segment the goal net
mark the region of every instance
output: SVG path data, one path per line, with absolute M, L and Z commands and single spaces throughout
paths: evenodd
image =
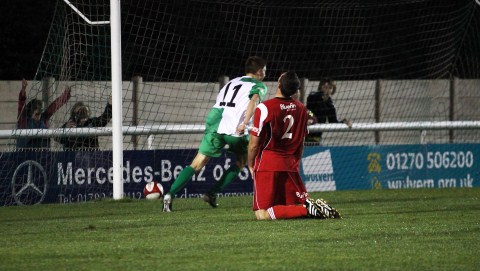
M 144 184 L 156 179 L 168 188 L 180 170 L 191 162 L 200 143 L 205 116 L 212 105 L 221 86 L 230 79 L 244 74 L 244 62 L 248 56 L 257 55 L 267 59 L 267 98 L 273 97 L 278 76 L 286 70 L 295 70 L 302 79 L 301 100 L 306 103 L 310 93 L 317 91 L 321 79 L 327 77 L 336 80 L 336 92 L 332 97 L 339 120 L 348 119 L 354 123 L 352 129 L 344 129 L 344 124 L 330 126 L 315 125 L 312 130 L 333 127 L 323 131 L 321 143 L 310 143 L 303 164 L 303 174 L 319 170 L 318 178 L 331 178 L 336 161 L 347 161 L 349 156 L 367 160 L 355 146 L 402 146 L 401 152 L 390 151 L 378 160 L 380 166 L 402 169 L 402 153 L 407 153 L 406 164 L 421 162 L 415 149 L 409 158 L 408 146 L 423 144 L 448 144 L 452 153 L 466 166 L 472 152 L 461 148 L 479 141 L 478 130 L 467 128 L 421 129 L 417 127 L 391 130 L 381 129 L 384 123 L 473 122 L 479 118 L 480 54 L 480 6 L 471 0 L 447 1 L 421 0 L 373 1 L 212 1 L 202 0 L 182 1 L 141 1 L 121 0 L 122 78 L 124 145 L 124 185 L 127 196 L 139 198 Z M 26 91 L 26 103 L 35 98 L 43 101 L 43 111 L 69 87 L 71 97 L 60 105 L 48 121 L 49 134 L 37 135 L 16 129 L 16 123 L 8 127 L 1 140 L 0 168 L 1 176 L 0 191 L 3 205 L 51 202 L 70 203 L 111 196 L 111 138 L 108 127 L 112 126 L 108 112 L 111 87 L 109 1 L 103 0 L 62 1 L 58 0 L 47 41 L 35 78 L 30 79 Z M 223 157 L 216 159 L 186 187 L 197 186 L 197 193 L 176 195 L 194 197 L 206 191 L 235 159 L 226 151 Z M 72 118 L 71 111 L 79 102 L 86 104 L 89 117 L 107 118 L 105 123 L 99 121 L 85 130 L 62 128 Z M 238 179 L 225 191 L 232 194 L 252 188 L 245 168 Z M 98 137 L 98 146 L 73 149 L 64 140 L 77 140 L 81 136 Z M 43 138 L 48 145 L 31 149 L 18 147 L 18 141 L 25 137 L 30 139 Z M 352 184 L 342 188 L 356 188 L 354 183 L 362 181 L 372 185 L 372 180 L 360 180 L 353 172 L 367 169 L 348 168 L 344 170 Z M 358 130 L 361 124 L 376 124 L 380 129 Z M 399 172 L 391 171 L 381 178 L 390 178 Z M 428 161 L 426 152 L 422 157 L 424 170 Z

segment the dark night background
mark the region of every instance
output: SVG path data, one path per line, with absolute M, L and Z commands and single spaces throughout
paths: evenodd
M 145 42 L 139 43 L 134 36 L 122 34 L 122 48 L 124 61 L 122 69 L 124 79 L 138 74 L 151 81 L 215 81 L 218 75 L 243 73 L 239 68 L 246 57 L 252 53 L 261 55 L 269 61 L 270 70 L 276 72 L 288 69 L 294 69 L 305 77 L 314 80 L 327 76 L 343 79 L 413 78 L 447 78 L 451 75 L 464 78 L 479 78 L 480 53 L 478 32 L 480 28 L 480 9 L 473 0 L 413 1 L 402 0 L 392 1 L 377 0 L 353 1 L 230 1 L 237 5 L 233 11 L 224 2 L 179 1 L 122 1 L 122 20 L 140 24 L 146 12 L 161 14 L 154 24 L 156 28 L 143 34 L 155 40 L 157 36 L 173 43 L 161 45 L 162 49 L 147 47 Z M 56 4 L 56 0 L 1 0 L 0 5 L 0 57 L 0 80 L 34 79 L 46 43 Z M 446 19 L 444 25 L 435 25 L 435 31 L 425 43 L 424 36 L 431 32 L 428 15 Z M 456 9 L 470 16 L 471 20 L 453 21 L 448 12 Z M 256 12 L 268 28 L 258 27 L 258 23 L 248 23 L 249 17 Z M 259 40 L 253 48 L 240 48 L 247 33 L 250 40 Z M 93 74 L 109 74 L 104 66 L 87 72 Z M 81 80 L 81 72 L 72 71 L 67 80 Z M 357 24 L 365 26 L 371 33 L 359 35 Z M 231 31 L 241 26 L 244 32 L 231 35 Z M 109 80 L 108 76 L 90 78 L 96 80 Z M 128 33 L 133 31 L 124 25 L 121 30 Z M 405 2 L 412 3 L 408 5 L 396 5 Z M 184 55 L 178 56 L 179 47 Z M 271 3 L 280 8 L 270 8 Z M 252 12 L 252 6 L 259 9 Z M 295 19 L 295 27 L 290 26 Z M 347 40 L 337 40 L 344 36 Z M 302 9 L 301 4 L 308 8 Z
M 42 55 L 54 11 L 55 4 L 55 0 L 2 0 L 0 4 L 0 80 L 18 80 L 24 78 L 33 79 Z

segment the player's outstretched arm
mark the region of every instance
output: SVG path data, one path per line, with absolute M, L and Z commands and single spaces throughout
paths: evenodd
M 251 98 L 247 107 L 247 108 L 244 121 L 237 127 L 237 133 L 241 135 L 242 134 L 244 134 L 246 128 L 248 123 L 253 115 L 255 111 L 255 109 L 260 99 L 259 95 L 258 94 L 254 94 Z

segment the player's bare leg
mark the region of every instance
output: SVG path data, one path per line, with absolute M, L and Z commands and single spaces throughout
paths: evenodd
M 267 210 L 260 209 L 255 211 L 255 215 L 257 220 L 271 220 L 271 218 Z

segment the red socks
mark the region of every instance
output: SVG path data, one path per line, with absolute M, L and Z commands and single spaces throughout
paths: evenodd
M 301 205 L 287 205 L 289 206 L 282 205 L 279 205 L 268 208 L 267 210 L 269 214 L 271 219 L 290 219 L 295 218 L 306 217 L 307 215 L 307 211 L 305 207 Z

